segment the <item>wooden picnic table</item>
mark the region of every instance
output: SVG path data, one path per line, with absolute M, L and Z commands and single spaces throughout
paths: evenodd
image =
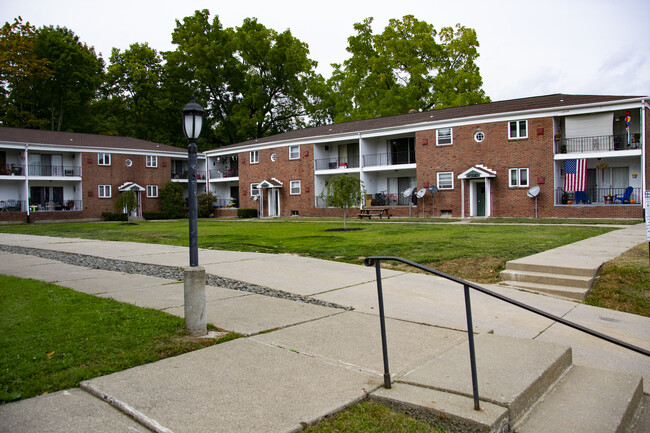
M 364 208 L 366 209 L 362 209 L 358 215 L 359 219 L 364 219 L 362 218 L 366 217 L 370 220 L 374 214 L 374 216 L 379 216 L 380 219 L 384 217 L 385 216 L 389 219 L 391 215 L 390 216 L 389 209 L 387 208 L 378 209 L 374 209 Z

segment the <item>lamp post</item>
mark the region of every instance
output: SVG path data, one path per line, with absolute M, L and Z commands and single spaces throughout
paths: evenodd
M 188 152 L 188 186 L 189 218 L 189 267 L 184 268 L 184 312 L 186 329 L 193 337 L 207 334 L 207 320 L 205 306 L 205 269 L 198 266 L 197 182 L 196 178 L 197 166 L 197 149 L 196 142 L 201 132 L 204 110 L 193 98 L 182 110 L 184 132 L 189 141 Z
M 189 211 L 189 234 L 190 256 L 190 267 L 198 267 L 198 238 L 197 215 L 197 184 L 196 180 L 197 166 L 197 149 L 196 142 L 201 132 L 204 110 L 192 97 L 192 101 L 187 104 L 182 111 L 183 115 L 183 126 L 184 132 L 189 141 L 188 152 L 188 179 Z

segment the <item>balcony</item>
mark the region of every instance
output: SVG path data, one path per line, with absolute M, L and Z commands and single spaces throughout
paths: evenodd
M 0 176 L 23 176 L 24 174 L 24 167 L 23 165 L 15 164 L 8 164 L 4 166 L 0 166 Z
M 209 171 L 210 179 L 215 179 L 228 178 L 237 177 L 239 176 L 238 171 L 238 167 L 232 167 L 232 168 L 225 170 L 227 169 L 212 169 Z
M 641 188 L 633 188 L 632 193 L 629 198 L 629 203 L 624 202 L 620 198 L 624 197 L 625 192 L 627 188 L 589 188 L 585 191 L 566 191 L 562 188 L 556 188 L 555 193 L 555 200 L 556 204 L 571 205 L 605 205 L 640 204 L 642 195 Z
M 41 165 L 33 165 L 29 164 L 29 176 L 52 177 L 66 177 L 81 176 L 81 168 L 77 166 L 63 166 Z
M 628 135 L 605 135 L 603 136 L 598 136 L 571 138 L 556 139 L 555 144 L 556 148 L 555 150 L 556 154 L 596 152 L 629 150 L 640 149 L 640 138 L 637 136 L 631 136 L 628 144 Z
M 315 170 L 341 169 L 352 168 L 359 168 L 359 156 L 352 156 L 350 157 L 324 158 L 315 160 Z
M 171 177 L 174 180 L 187 180 L 188 178 L 188 171 L 184 170 L 185 171 L 176 171 L 172 170 Z M 206 172 L 198 169 L 197 174 L 197 180 L 205 180 L 206 178 Z
M 369 166 L 388 166 L 406 164 L 416 164 L 415 151 L 403 151 L 401 152 L 396 152 L 364 155 L 363 158 L 364 167 Z

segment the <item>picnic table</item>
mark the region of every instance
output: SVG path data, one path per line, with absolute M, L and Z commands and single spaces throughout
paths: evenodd
M 366 217 L 370 220 L 374 214 L 374 216 L 379 216 L 380 219 L 384 217 L 385 216 L 389 219 L 391 215 L 390 216 L 389 210 L 388 208 L 376 209 L 372 209 L 364 208 L 366 209 L 362 209 L 358 215 L 359 219 L 364 219 L 362 218 Z

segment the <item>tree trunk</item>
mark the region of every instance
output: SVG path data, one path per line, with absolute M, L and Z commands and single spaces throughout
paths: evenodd
M 344 208 L 344 231 L 347 230 L 346 221 L 347 208 Z

